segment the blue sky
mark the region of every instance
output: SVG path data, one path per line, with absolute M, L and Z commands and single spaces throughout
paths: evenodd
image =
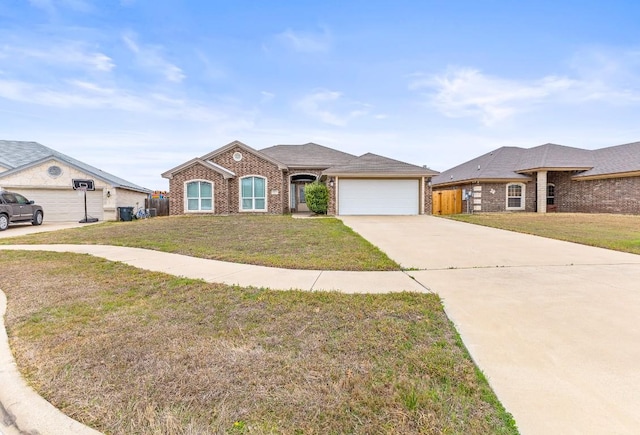
M 461 1 L 449 0 L 343 1 L 57 0 L 1 0 L 0 5 L 0 139 L 36 141 L 153 190 L 169 188 L 160 173 L 237 139 L 257 149 L 277 144 L 318 143 L 358 155 L 371 152 L 442 171 L 500 146 L 531 147 L 549 142 L 592 149 L 640 140 L 640 1 Z

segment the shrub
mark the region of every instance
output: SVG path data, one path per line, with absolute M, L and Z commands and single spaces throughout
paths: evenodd
M 310 210 L 315 213 L 320 214 L 327 214 L 329 193 L 326 184 L 315 182 L 305 185 L 305 196 L 307 205 Z

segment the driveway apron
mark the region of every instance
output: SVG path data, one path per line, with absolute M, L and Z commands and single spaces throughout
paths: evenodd
M 640 256 L 457 222 L 429 216 L 375 217 L 341 216 L 341 220 L 405 267 L 413 269 L 408 273 L 424 286 L 441 295 L 448 316 L 455 324 L 473 358 L 484 373 L 507 410 L 512 413 L 522 434 L 613 433 L 637 433 L 640 423 L 640 323 Z

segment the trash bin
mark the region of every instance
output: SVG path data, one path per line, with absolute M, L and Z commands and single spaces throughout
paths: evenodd
M 132 221 L 133 215 L 133 207 L 118 207 L 119 220 L 122 221 Z

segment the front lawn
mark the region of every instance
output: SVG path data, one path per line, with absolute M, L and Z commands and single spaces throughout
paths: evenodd
M 551 238 L 627 252 L 640 254 L 640 216 L 636 215 L 558 213 L 540 214 L 536 213 L 475 213 L 446 216 L 455 220 Z
M 8 295 L 7 321 L 11 345 L 21 371 L 40 394 L 70 416 L 108 434 L 325 433 L 371 434 L 376 433 L 517 433 L 513 420 L 503 409 L 481 373 L 475 367 L 435 294 L 350 295 L 324 292 L 279 291 L 212 284 L 145 271 L 86 255 L 44 252 L 3 251 L 0 286 Z
M 337 219 L 331 218 L 295 219 L 289 216 L 263 216 L 242 215 L 229 217 L 211 216 L 182 216 L 157 218 L 128 222 L 110 222 L 78 228 L 5 239 L 0 240 L 4 244 L 101 244 L 145 248 L 231 262 L 297 269 L 342 270 L 399 270 L 400 266 Z

